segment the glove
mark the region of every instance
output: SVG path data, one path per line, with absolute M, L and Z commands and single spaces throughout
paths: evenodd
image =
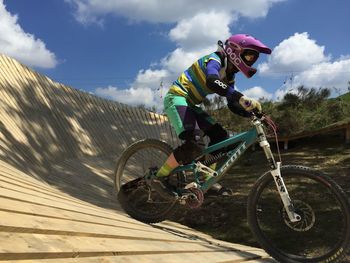
M 228 107 L 231 111 L 232 112 L 242 117 L 248 118 L 252 116 L 252 113 L 247 111 L 236 101 L 235 101 L 232 100 L 227 103 Z
M 262 111 L 262 108 L 260 103 L 256 100 L 252 98 L 249 98 L 245 96 L 243 96 L 239 99 L 239 103 L 246 111 L 250 112 L 254 110 L 255 110 L 259 113 L 263 112 Z

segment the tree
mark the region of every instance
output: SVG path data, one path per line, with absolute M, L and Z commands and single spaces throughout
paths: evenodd
M 298 95 L 296 94 L 291 93 L 287 93 L 283 98 L 282 102 L 279 106 L 279 109 L 288 108 L 296 108 L 300 103 L 300 99 Z

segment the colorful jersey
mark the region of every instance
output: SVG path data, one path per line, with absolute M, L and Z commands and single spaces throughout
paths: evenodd
M 186 70 L 181 74 L 177 80 L 173 82 L 173 84 L 170 88 L 169 92 L 173 94 L 179 95 L 185 97 L 193 104 L 200 104 L 208 94 L 212 94 L 215 92 L 208 88 L 206 84 L 207 70 L 207 64 L 210 60 L 214 60 L 219 63 L 223 70 L 220 70 L 219 78 L 224 78 L 223 74 L 225 74 L 225 67 L 222 67 L 222 63 L 220 57 L 216 53 L 212 53 L 199 59 L 194 63 Z

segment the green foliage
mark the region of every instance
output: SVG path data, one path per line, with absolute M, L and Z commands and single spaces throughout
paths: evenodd
M 346 101 L 350 102 L 350 81 L 349 83 L 349 87 L 348 88 L 349 92 L 344 94 L 338 97 L 341 99 L 345 101 Z
M 317 89 L 313 88 L 308 89 L 303 86 L 299 86 L 296 93 L 286 93 L 281 102 L 275 102 L 264 99 L 260 100 L 262 104 L 263 111 L 269 115 L 275 122 L 278 126 L 279 135 L 290 135 L 319 129 L 339 121 L 350 118 L 350 92 L 336 98 L 329 99 L 330 93 L 330 89 L 326 88 L 321 88 Z M 204 107 L 213 117 L 227 129 L 237 132 L 243 131 L 251 127 L 249 122 L 245 119 L 237 115 L 231 113 L 229 109 L 225 105 L 225 100 L 217 96 L 210 100 L 207 100 Z

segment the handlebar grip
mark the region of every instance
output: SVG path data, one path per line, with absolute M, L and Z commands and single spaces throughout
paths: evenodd
M 259 110 L 254 109 L 252 112 L 254 116 L 255 116 L 260 119 L 264 117 L 266 114 L 263 112 L 257 111 Z

